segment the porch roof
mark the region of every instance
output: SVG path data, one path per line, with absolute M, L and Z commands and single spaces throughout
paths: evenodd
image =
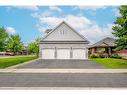
M 116 40 L 112 38 L 108 37 L 107 37 L 103 39 L 90 46 L 89 47 L 89 48 L 96 47 L 115 47 L 116 44 L 115 43 Z

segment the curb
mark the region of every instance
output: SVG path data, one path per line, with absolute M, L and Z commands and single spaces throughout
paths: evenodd
M 38 60 L 38 58 L 36 59 L 25 62 L 12 66 L 5 68 L 6 69 L 13 69 L 17 67 L 22 66 L 31 62 L 33 62 L 37 60 Z
M 118 90 L 116 89 L 121 90 L 127 90 L 127 88 L 125 87 L 0 87 L 0 90 L 43 90 L 41 89 L 46 90 L 110 90 L 108 89 L 113 90 Z
M 127 69 L 2 69 L 1 68 L 0 73 L 38 73 L 45 74 L 45 73 L 49 74 L 47 73 L 52 74 L 59 74 L 57 73 L 61 74 L 65 74 L 63 73 L 70 74 L 80 74 L 78 73 L 85 74 L 91 74 L 89 73 L 94 74 L 110 74 L 108 73 L 112 74 L 116 74 L 120 73 L 123 74 L 127 74 Z

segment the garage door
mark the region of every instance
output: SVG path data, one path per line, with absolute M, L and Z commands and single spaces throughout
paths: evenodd
M 43 49 L 42 52 L 42 59 L 55 59 L 55 49 Z
M 86 50 L 84 49 L 73 49 L 73 59 L 86 59 Z
M 70 59 L 70 49 L 57 49 L 57 59 Z

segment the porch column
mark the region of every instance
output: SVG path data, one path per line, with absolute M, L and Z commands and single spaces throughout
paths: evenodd
M 92 48 L 92 54 L 96 53 L 95 52 L 95 48 Z
M 111 47 L 108 47 L 108 52 L 110 56 L 111 54 Z

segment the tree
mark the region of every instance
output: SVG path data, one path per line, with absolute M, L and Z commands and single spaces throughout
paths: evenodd
M 4 27 L 0 27 L 0 51 L 5 51 L 6 49 L 6 42 L 8 37 L 8 33 L 7 33 L 5 28 Z
M 8 40 L 8 44 L 7 45 L 9 50 L 13 52 L 14 52 L 15 55 L 16 53 L 21 51 L 23 48 L 23 44 L 19 35 L 11 35 Z
M 115 26 L 112 27 L 114 28 L 112 28 L 114 32 L 113 33 L 117 38 L 116 42 L 117 46 L 116 50 L 118 50 L 127 49 L 127 6 L 120 6 L 119 10 L 120 12 L 120 16 L 118 17 L 117 18 L 115 22 Z
M 39 44 L 40 38 L 37 38 L 36 40 L 28 44 L 28 49 L 31 54 L 37 54 L 35 55 L 39 56 Z

